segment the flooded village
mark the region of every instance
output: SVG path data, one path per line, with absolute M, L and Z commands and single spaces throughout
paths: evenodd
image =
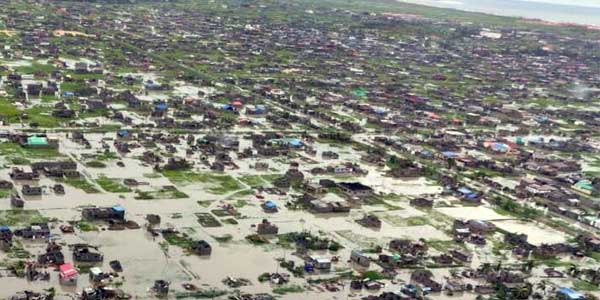
M 216 299 L 249 300 L 287 299 L 442 300 L 523 299 L 592 300 L 600 295 L 600 31 L 579 26 L 564 26 L 376 0 L 372 2 L 332 0 L 113 1 L 14 1 L 2 1 L 0 16 L 0 299 L 26 300 L 41 299 Z

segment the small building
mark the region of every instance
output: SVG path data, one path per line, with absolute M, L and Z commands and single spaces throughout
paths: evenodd
M 267 219 L 263 219 L 262 222 L 257 225 L 257 232 L 258 234 L 267 235 L 274 235 L 278 233 L 278 226 L 275 225 L 269 222 Z
M 26 239 L 48 238 L 50 235 L 50 230 L 48 224 L 44 223 L 34 223 L 29 226 L 25 228 L 21 229 L 15 231 L 15 235 L 19 236 Z
M 337 184 L 341 189 L 344 193 L 350 197 L 356 197 L 360 198 L 367 197 L 373 195 L 374 192 L 372 188 L 361 183 L 357 182 L 342 182 Z
M 37 148 L 58 148 L 58 141 L 49 139 L 47 137 L 43 136 L 30 136 L 25 139 L 26 140 L 21 142 L 22 147 Z
M 76 269 L 74 268 L 72 264 L 61 264 L 59 268 L 59 281 L 61 284 L 68 285 L 76 285 L 77 283 L 78 273 Z
M 17 194 L 12 194 L 10 200 L 11 198 L 11 205 L 14 207 L 19 208 L 23 208 L 25 203 L 24 204 L 24 200 Z
M 30 196 L 37 196 L 42 195 L 42 187 L 38 186 L 31 186 L 26 184 L 22 186 L 21 192 L 23 195 Z
M 425 207 L 429 208 L 433 207 L 434 201 L 433 199 L 423 198 L 424 197 L 420 197 L 418 198 L 414 198 L 409 201 L 410 205 L 418 207 Z
M 199 240 L 199 241 L 194 242 L 191 247 L 192 252 L 197 255 L 203 256 L 207 256 L 211 255 L 212 251 L 212 249 L 211 245 L 207 242 L 203 240 Z
M 331 268 L 331 263 L 332 265 L 331 259 L 323 257 L 311 257 L 310 260 L 310 264 L 311 262 L 315 269 L 320 270 L 330 270 Z
M 106 273 L 102 271 L 102 269 L 98 267 L 91 267 L 89 271 L 89 277 L 91 282 L 96 282 L 96 283 L 100 282 L 104 279 L 109 277 L 109 274 Z
M 74 248 L 73 253 L 73 257 L 74 261 L 81 262 L 89 262 L 94 263 L 103 261 L 103 255 L 100 253 L 92 251 L 88 246 L 80 245 L 79 245 Z
M 98 207 L 88 208 L 84 208 L 82 211 L 82 217 L 86 219 L 93 220 L 124 220 L 125 210 L 122 206 L 118 205 L 114 205 L 116 206 L 102 208 Z
M 366 215 L 362 218 L 357 220 L 357 224 L 358 223 L 366 227 L 373 228 L 381 228 L 382 224 L 382 222 L 377 216 L 373 215 Z
M 351 253 L 350 260 L 355 263 L 366 268 L 368 268 L 370 264 L 370 259 L 362 252 L 358 250 L 352 250 Z

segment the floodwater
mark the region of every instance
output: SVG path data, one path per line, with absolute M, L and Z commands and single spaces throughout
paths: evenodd
M 486 221 L 493 220 L 501 220 L 510 218 L 497 213 L 492 209 L 488 207 L 484 206 L 474 206 L 472 207 L 445 207 L 435 208 L 435 210 L 452 217 L 456 219 L 473 219 Z
M 502 221 L 497 221 L 491 222 L 496 226 L 509 232 L 521 234 L 522 233 L 527 234 L 528 238 L 528 242 L 534 245 L 538 246 L 544 243 L 547 244 L 562 243 L 566 242 L 567 238 L 565 234 L 556 230 L 549 228 L 545 228 L 538 224 L 528 222 L 524 222 L 513 220 L 504 220 Z
M 256 232 L 253 226 L 266 218 L 280 227 L 280 233 L 306 230 L 316 234 L 322 233 L 340 242 L 345 247 L 337 252 L 316 252 L 312 254 L 329 257 L 340 256 L 340 262 L 334 264 L 332 273 L 307 276 L 315 278 L 336 276 L 336 271 L 349 271 L 354 267 L 346 262 L 352 249 L 376 245 L 384 246 L 391 239 L 398 238 L 450 240 L 446 234 L 430 225 L 397 226 L 384 220 L 381 229 L 375 230 L 363 227 L 356 222 L 366 212 L 383 212 L 399 218 L 426 215 L 404 203 L 396 203 L 398 210 L 387 211 L 379 206 L 368 206 L 350 213 L 317 215 L 304 211 L 289 210 L 282 205 L 291 199 L 289 195 L 268 197 L 280 204 L 280 211 L 275 214 L 266 213 L 260 207 L 260 201 L 251 195 L 238 197 L 247 201 L 246 205 L 237 209 L 242 215 L 237 225 L 225 224 L 221 227 L 205 228 L 198 223 L 194 214 L 218 208 L 224 203 L 230 203 L 229 194 L 219 195 L 210 194 L 203 188 L 204 182 L 176 187 L 191 197 L 183 199 L 136 200 L 133 193 L 88 193 L 65 184 L 66 195 L 56 195 L 48 188 L 56 182 L 43 176 L 36 184 L 47 187 L 41 197 L 25 197 L 27 209 L 35 208 L 46 217 L 58 219 L 52 230 L 60 244 L 88 243 L 99 247 L 106 261 L 99 265 L 105 271 L 109 270 L 108 262 L 114 259 L 120 260 L 125 271 L 114 279 L 123 290 L 140 298 L 150 297 L 147 291 L 154 280 L 163 279 L 173 282 L 171 297 L 182 291 L 181 283 L 190 282 L 204 288 L 228 289 L 221 281 L 228 276 L 250 279 L 253 285 L 241 287 L 241 291 L 250 293 L 271 292 L 274 287 L 267 283 L 259 283 L 256 279 L 261 273 L 280 271 L 277 259 L 284 257 L 301 265 L 304 261 L 293 254 L 293 249 L 286 249 L 276 245 L 274 240 L 267 246 L 252 246 L 243 237 Z M 81 206 L 110 206 L 120 204 L 126 208 L 128 218 L 143 226 L 146 214 L 157 213 L 162 217 L 161 227 L 174 227 L 194 238 L 206 240 L 214 247 L 211 257 L 201 257 L 186 254 L 179 247 L 170 245 L 166 252 L 159 244 L 162 238 L 153 239 L 144 229 L 108 231 L 105 225 L 98 223 L 99 231 L 59 234 L 58 225 L 81 219 Z M 145 149 L 138 148 L 118 159 L 125 164 L 124 168 L 116 166 L 116 160 L 107 160 L 105 168 L 85 167 L 83 156 L 97 154 L 103 140 L 111 147 L 115 134 L 86 134 L 93 149 L 87 149 L 73 142 L 61 133 L 57 133 L 61 152 L 78 161 L 80 169 L 86 178 L 93 180 L 103 176 L 119 179 L 132 178 L 148 184 L 138 187 L 143 190 L 153 190 L 172 183 L 163 176 L 147 176 L 154 173 L 152 167 L 144 164 L 138 158 Z M 304 286 L 303 296 L 312 299 L 358 299 L 368 292 L 355 292 L 348 289 L 349 281 L 343 281 L 345 288 L 337 292 L 324 292 L 321 286 L 306 286 L 305 279 L 292 278 L 291 284 Z M 340 152 L 340 159 L 328 161 L 307 157 L 294 159 L 308 162 L 301 169 L 306 172 L 313 167 L 352 161 L 360 157 L 353 149 L 332 147 L 317 143 L 318 157 L 325 149 Z M 400 185 L 399 189 L 417 189 L 429 193 L 430 184 L 424 179 L 407 180 L 378 177 L 382 170 L 368 165 L 369 175 L 354 179 L 367 181 L 385 179 L 389 185 Z M 0 298 L 25 289 L 38 290 L 58 285 L 56 272 L 51 270 L 50 282 L 30 282 L 16 278 L 5 279 L 11 285 L 0 292 Z M 251 167 L 258 159 L 237 160 L 240 168 L 227 173 L 234 176 L 261 174 Z M 264 173 L 283 172 L 292 160 L 264 159 L 272 168 Z M 61 287 L 61 293 L 71 293 L 89 285 L 87 274 L 81 274 L 77 288 Z M 26 243 L 26 249 L 36 256 L 44 252 L 44 242 Z M 214 237 L 232 235 L 232 241 L 219 243 Z M 10 209 L 9 200 L 0 201 L 0 210 Z M 402 271 L 398 278 L 407 281 L 411 273 Z M 297 299 L 297 294 L 285 294 L 280 299 Z M 210 201 L 209 207 L 199 206 L 196 201 Z M 0 177 L 8 178 L 9 169 L 2 169 Z M 177 155 L 185 155 L 183 146 L 177 146 Z M 400 285 L 388 285 L 385 290 L 398 290 Z M 241 140 L 241 148 L 250 146 L 249 140 Z M 198 165 L 196 169 L 207 172 L 207 167 Z M 65 248 L 66 258 L 70 262 L 70 251 Z M 375 188 L 384 193 L 383 185 Z M 26 182 L 18 182 L 17 190 Z M 378 270 L 374 264 L 371 269 Z

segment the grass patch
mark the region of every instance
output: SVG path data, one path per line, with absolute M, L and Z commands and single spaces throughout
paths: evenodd
M 154 179 L 159 178 L 162 176 L 158 173 L 144 173 L 143 176 L 145 178 Z
M 212 202 L 213 201 L 205 200 L 203 201 L 197 201 L 197 204 L 201 206 L 202 207 L 206 208 L 209 207 Z
M 290 293 L 300 293 L 304 292 L 305 288 L 299 285 L 295 285 L 289 284 L 291 285 L 286 285 L 278 287 L 277 287 L 272 290 L 274 294 L 282 295 Z
M 282 176 L 281 174 L 270 174 L 266 175 L 261 175 L 262 179 L 267 182 L 272 184 L 274 181 Z
M 7 198 L 13 193 L 13 189 L 0 189 L 0 198 Z
M 217 242 L 224 243 L 230 242 L 233 238 L 233 236 L 229 234 L 224 234 L 226 235 L 218 236 L 213 236 L 213 237 Z
M 83 220 L 76 223 L 76 227 L 80 230 L 84 232 L 97 231 L 98 231 L 98 229 L 96 225 L 90 222 L 84 221 Z
M 175 294 L 175 298 L 178 299 L 213 299 L 218 298 L 227 294 L 229 292 L 222 290 L 213 289 L 209 289 L 207 290 L 194 291 L 186 292 L 176 292 Z
M 0 211 L 0 224 L 9 226 L 22 225 L 28 225 L 34 223 L 46 223 L 50 221 L 47 217 L 42 216 L 39 211 L 35 210 L 22 210 L 6 210 Z
M 247 185 L 251 187 L 256 187 L 261 186 L 267 183 L 263 178 L 261 175 L 244 175 L 246 176 L 241 176 L 237 178 L 238 180 Z
M 105 168 L 106 166 L 106 164 L 100 161 L 96 160 L 88 162 L 87 162 L 84 164 L 88 167 L 93 168 Z
M 600 290 L 600 289 L 598 286 L 598 285 L 591 283 L 587 281 L 581 280 L 578 279 L 573 282 L 573 287 L 575 290 L 584 291 L 596 291 Z
M 249 196 L 254 195 L 254 191 L 250 189 L 246 189 L 248 190 L 243 190 L 236 192 L 228 197 L 228 199 L 233 199 L 245 197 Z M 240 201 L 239 199 L 238 201 Z
M 379 216 L 382 220 L 395 226 L 403 227 L 406 226 L 416 226 L 431 225 L 431 221 L 425 216 L 415 216 L 404 218 L 400 216 L 387 214 L 384 214 Z
M 4 157 L 9 161 L 23 162 L 30 161 L 30 159 L 44 159 L 60 157 L 62 156 L 58 149 L 44 148 L 28 148 L 22 147 L 18 144 L 9 142 L 0 143 L 0 156 Z
M 180 191 L 173 186 L 165 186 L 160 189 L 153 191 L 146 191 L 136 190 L 136 195 L 134 198 L 138 200 L 143 200 L 164 199 L 175 199 L 188 198 L 189 196 L 185 193 Z
M 237 225 L 239 224 L 238 221 L 233 218 L 226 218 L 228 219 L 223 219 L 222 222 L 226 224 L 233 225 Z
M 251 243 L 255 245 L 258 245 L 269 244 L 269 240 L 266 238 L 260 235 L 256 234 L 252 234 L 245 237 L 245 239 L 249 241 Z
M 163 237 L 168 244 L 171 245 L 178 246 L 185 249 L 189 249 L 193 246 L 194 240 L 190 238 L 187 234 L 183 233 L 165 233 L 164 232 Z
M 86 192 L 87 193 L 99 193 L 100 191 L 91 183 L 86 179 L 82 177 L 78 177 L 80 178 L 66 178 L 58 179 L 57 182 L 61 182 L 73 187 L 80 189 Z
M 426 243 L 428 246 L 436 250 L 444 253 L 447 252 L 452 249 L 458 247 L 464 247 L 464 246 L 451 240 L 446 241 L 440 240 L 427 240 Z
M 43 64 L 35 62 L 34 62 L 29 66 L 20 66 L 16 68 L 15 69 L 16 72 L 22 74 L 33 74 L 37 72 L 40 72 L 49 73 L 55 70 L 55 66 L 48 64 Z
M 162 174 L 172 182 L 177 185 L 184 186 L 196 183 L 206 183 L 211 186 L 207 189 L 210 193 L 220 195 L 239 190 L 244 187 L 234 178 L 228 175 L 216 175 L 208 173 L 199 173 L 188 170 L 163 170 Z
M 219 227 L 223 225 L 212 215 L 213 214 L 208 213 L 196 213 L 197 220 L 201 226 L 206 227 Z
M 248 205 L 248 202 L 245 200 L 238 200 L 232 205 L 236 208 L 242 208 Z
M 96 179 L 96 181 L 101 187 L 103 189 L 108 192 L 113 193 L 124 193 L 131 192 L 131 189 L 122 184 L 119 179 L 109 178 L 103 176 Z

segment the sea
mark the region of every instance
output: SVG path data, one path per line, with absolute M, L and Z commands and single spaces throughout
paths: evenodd
M 600 0 L 397 0 L 403 2 L 419 4 L 430 6 L 446 8 L 504 16 L 518 17 L 534 19 L 538 19 L 551 22 L 570 23 L 585 25 L 600 26 Z

